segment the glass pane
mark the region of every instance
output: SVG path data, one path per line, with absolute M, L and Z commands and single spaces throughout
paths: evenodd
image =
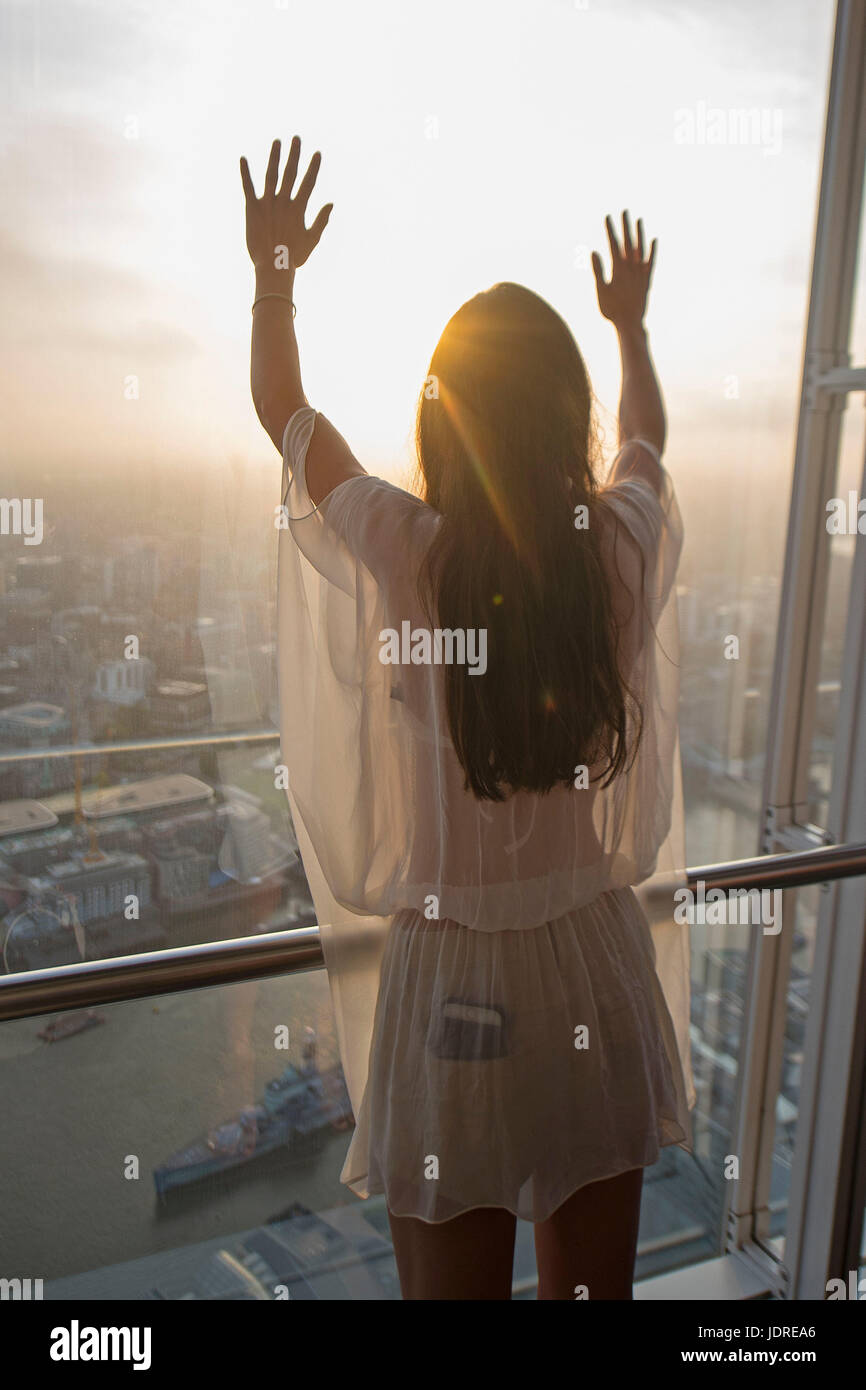
M 845 530 L 830 537 L 830 561 L 811 755 L 808 820 L 824 828 L 828 822 L 835 733 L 837 729 L 846 625 L 858 521 L 858 504 L 863 496 L 866 473 L 866 442 L 862 395 L 853 392 L 848 398 L 842 425 L 837 476 L 834 494 L 841 517 L 832 524 Z M 854 366 L 866 364 L 866 199 L 864 195 L 864 207 L 861 211 L 860 240 L 849 345 L 849 354 Z
M 384 1298 L 399 1296 L 382 1201 L 359 1202 L 338 1180 L 353 1120 L 338 1055 L 325 973 L 317 970 L 283 978 L 146 999 L 1 1025 L 4 1098 L 11 1114 L 28 1117 L 26 1125 L 4 1125 L 0 1134 L 0 1161 L 5 1176 L 2 1227 L 4 1275 L 43 1279 L 46 1299 L 141 1299 Z M 51 1220 L 33 1221 L 36 1209 L 53 1212 Z
M 19 796 L 0 804 L 0 949 L 6 971 L 13 972 L 315 924 L 315 915 L 279 775 L 276 734 L 219 744 L 172 742 L 155 749 L 102 750 L 79 757 L 30 757 L 5 764 L 5 776 Z
M 785 64 L 799 91 L 798 140 L 779 160 L 761 158 L 762 171 L 746 169 L 746 151 L 728 150 L 727 163 L 695 158 L 688 170 L 700 179 L 726 178 L 739 215 L 746 205 L 763 225 L 756 242 L 758 260 L 765 259 L 764 286 L 759 292 L 742 278 L 722 291 L 727 271 L 718 272 L 706 327 L 680 327 L 679 342 L 698 354 L 684 434 L 672 426 L 669 449 L 686 529 L 678 592 L 683 646 L 680 713 L 688 864 L 698 865 L 755 855 L 760 845 L 760 817 L 770 696 L 796 430 L 801 364 L 832 25 L 830 9 L 798 7 L 790 12 L 796 27 L 782 59 L 773 44 L 779 28 L 768 16 L 762 62 L 771 63 L 788 130 L 789 95 L 781 95 Z M 672 1252 L 672 1262 L 685 1263 L 722 1248 L 726 1156 L 729 1152 L 741 1054 L 751 927 L 692 929 L 692 1045 L 697 1101 L 694 1114 L 695 1159 L 672 1154 L 677 1215 L 670 1228 L 679 1234 L 683 1250 Z M 766 236 L 771 224 L 770 203 L 775 195 L 787 200 L 790 218 L 782 273 Z M 732 231 L 733 259 L 742 273 L 746 232 Z M 747 340 L 727 347 L 726 336 L 735 324 L 748 324 Z M 798 167 L 799 188 L 787 184 Z M 790 1119 L 790 1101 L 779 1104 Z M 735 42 L 725 23 L 726 42 Z
M 785 1235 L 791 1172 L 797 1132 L 807 1019 L 808 1018 L 818 918 L 823 890 L 821 885 L 816 884 L 783 894 L 783 915 L 794 913 L 794 936 L 787 990 L 782 1070 L 776 1105 L 772 1167 L 769 1203 L 771 1236 Z
M 294 74 L 307 147 L 324 149 L 320 202 L 335 199 L 335 218 L 304 274 L 298 317 L 308 398 L 331 417 L 369 470 L 405 482 L 411 469 L 411 414 L 437 335 L 460 302 L 501 278 L 530 284 L 566 316 L 590 365 L 609 453 L 613 451 L 619 379 L 615 339 L 598 315 L 588 251 L 603 244 L 603 216 L 627 203 L 661 239 L 649 325 L 671 420 L 667 457 L 687 532 L 678 588 L 684 648 L 681 724 L 690 863 L 754 853 L 834 6 L 831 0 L 791 0 L 781 21 L 775 8 L 563 3 L 474 8 L 444 0 L 434 15 L 390 1 L 341 9 L 338 45 L 323 9 L 278 3 L 252 10 L 219 0 L 200 11 L 156 0 L 146 7 L 105 9 L 95 47 L 68 5 L 7 6 L 1 14 L 9 69 L 1 98 L 13 195 L 4 294 L 4 490 L 21 504 L 21 526 L 0 537 L 0 886 L 6 969 L 308 922 L 311 909 L 292 834 L 275 774 L 274 577 L 279 460 L 256 424 L 245 384 L 251 277 L 243 253 L 237 155 L 248 152 L 260 185 L 274 117 L 258 95 L 284 89 L 287 51 L 330 53 L 328 84 L 311 67 Z M 33 1120 L 23 1138 L 35 1163 L 49 1162 L 67 1230 L 15 1231 L 16 1250 L 55 1279 L 196 1245 L 211 1218 L 158 1222 L 124 1186 L 130 1211 L 77 1244 L 73 1212 L 93 1209 L 87 1165 L 105 1125 L 122 1155 L 139 1143 L 137 1121 L 118 1118 L 102 1095 L 124 1098 L 123 1063 L 95 1043 L 116 1022 L 138 1038 L 153 1009 L 145 1003 L 106 1010 L 109 1023 L 51 1046 L 31 1041 L 28 1024 L 6 1025 L 23 1057 L 20 1102 L 52 1094 L 54 1059 L 98 1051 L 74 1091 L 94 1096 L 87 1126 L 68 1111 L 74 1162 L 62 1171 L 43 1122 Z M 714 1157 L 728 1129 L 742 1009 L 739 948 L 695 939 L 693 1025 L 698 1076 L 697 1159 L 668 1150 L 646 1179 L 640 1274 L 716 1252 L 724 1181 Z M 147 1151 L 150 1166 L 256 1098 L 279 1069 L 261 1039 L 254 1053 L 230 1014 L 215 1052 L 197 1055 L 193 1023 L 181 1033 L 191 1060 L 185 1081 L 145 1079 L 161 1148 Z M 346 1209 L 333 1141 L 321 1161 L 322 1187 L 301 1171 L 249 1203 L 219 1191 L 218 1239 L 257 1227 L 296 1198 L 318 1213 Z M 186 776 L 203 784 L 200 802 L 162 803 L 152 781 Z M 33 1208 L 26 1165 L 15 1159 L 16 1179 Z M 615 96 L 600 53 L 616 53 Z M 201 1072 L 210 1063 L 221 1079 L 210 1094 Z M 300 976 L 294 1013 L 314 977 Z M 84 744 L 86 756 L 47 755 Z M 382 232 L 371 230 L 371 188 Z
M 790 920 L 793 912 L 794 934 L 787 986 L 781 1074 L 776 1103 L 769 1201 L 770 1238 L 779 1237 L 779 1257 L 783 1260 L 793 1160 L 798 1131 L 800 1102 L 807 1027 L 810 1006 L 819 916 L 828 885 L 814 884 L 784 894 L 784 920 Z M 866 1270 L 866 1219 L 864 1219 L 860 1250 L 861 1276 Z
M 4 1278 L 42 1280 L 45 1299 L 392 1299 L 401 1297 L 383 1196 L 361 1200 L 338 1181 L 354 1124 L 339 1062 L 325 971 L 308 971 L 288 977 L 169 995 L 0 1023 L 3 1103 L 27 1123 L 0 1126 L 0 1164 L 5 1178 L 0 1230 Z M 709 1253 L 706 1199 L 697 1168 L 689 1184 L 679 1183 L 670 1150 L 645 1176 L 637 1267 L 638 1279 Z M 534 1299 L 537 1279 L 532 1225 L 518 1221 L 514 1271 L 514 1298 Z M 51 1212 L 51 1220 L 34 1221 L 35 1210 Z
M 835 534 L 831 536 L 828 583 L 822 635 L 818 685 L 809 773 L 808 821 L 823 828 L 828 824 L 835 736 L 837 731 L 846 628 L 856 534 Z M 846 411 L 842 425 L 838 474 L 834 497 L 844 503 L 846 515 L 849 511 L 849 493 L 859 497 L 864 467 L 864 447 L 866 436 L 862 407 L 854 396 Z

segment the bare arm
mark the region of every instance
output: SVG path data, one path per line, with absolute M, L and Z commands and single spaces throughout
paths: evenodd
M 622 380 L 619 410 L 619 443 L 642 437 L 662 453 L 666 436 L 666 421 L 661 391 L 650 353 L 644 319 L 657 242 L 653 240 L 649 256 L 644 258 L 643 220 L 638 220 L 636 244 L 632 238 L 627 213 L 623 213 L 623 247 L 619 246 L 610 217 L 605 219 L 612 259 L 611 280 L 604 281 L 599 253 L 592 253 L 600 310 L 617 330 L 622 368 Z M 626 452 L 617 469 L 617 476 L 633 473 L 645 477 L 658 491 L 660 480 L 658 467 L 647 451 L 636 448 Z
M 308 403 L 302 387 L 298 346 L 294 328 L 293 298 L 294 268 L 279 269 L 261 265 L 256 267 L 255 284 L 255 300 L 259 300 L 253 312 L 250 381 L 254 405 L 260 422 L 280 453 L 286 424 L 296 410 Z
M 273 142 L 262 199 L 256 198 L 246 158 L 241 160 L 241 173 L 246 201 L 246 233 L 248 250 L 255 268 L 256 280 L 251 349 L 251 390 L 257 416 L 280 454 L 287 422 L 298 409 L 308 404 L 301 381 L 299 349 L 295 333 L 293 299 L 296 268 L 305 263 L 323 233 L 333 205 L 323 207 L 308 230 L 305 224 L 306 209 L 322 157 L 315 152 L 295 197 L 291 196 L 300 157 L 300 139 L 294 136 L 280 189 L 277 185 L 280 157 L 280 141 Z M 306 483 L 310 498 L 317 506 L 332 489 L 347 478 L 365 473 L 346 442 L 325 417 L 318 414 L 306 458 Z
M 631 439 L 643 438 L 654 444 L 661 455 L 664 447 L 666 435 L 666 421 L 660 387 L 651 358 L 646 330 L 642 324 L 618 330 L 622 369 L 622 380 L 619 411 L 619 444 Z

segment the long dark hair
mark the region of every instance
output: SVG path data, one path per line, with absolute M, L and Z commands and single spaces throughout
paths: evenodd
M 544 793 L 559 785 L 574 787 L 577 766 L 596 769 L 592 779 L 605 785 L 625 767 L 641 736 L 642 715 L 618 665 L 614 606 L 601 556 L 599 519 L 606 506 L 595 472 L 600 460 L 592 393 L 584 363 L 570 329 L 546 301 L 522 286 L 505 281 L 471 298 L 449 320 L 434 352 L 416 414 L 416 444 L 421 496 L 444 517 L 419 573 L 418 594 L 430 623 L 446 629 L 487 629 L 487 674 L 474 676 L 464 664 L 444 666 L 447 715 L 453 745 L 465 773 L 465 787 L 481 799 L 500 801 L 517 789 Z M 577 506 L 586 507 L 587 526 L 576 530 Z

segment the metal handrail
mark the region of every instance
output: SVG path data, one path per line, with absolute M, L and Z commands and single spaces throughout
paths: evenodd
M 159 737 L 129 740 L 113 740 L 103 743 L 78 743 L 62 745 L 31 746 L 25 749 L 0 750 L 0 764 L 9 764 L 98 755 L 108 756 L 117 753 L 143 753 L 206 746 L 279 741 L 280 735 L 277 730 L 262 729 L 250 731 L 204 732 L 200 734 Z
M 324 966 L 319 927 L 306 927 L 204 944 L 179 947 L 41 970 L 20 972 L 0 978 L 0 1021 L 160 995 L 277 976 Z M 654 895 L 669 892 L 672 881 L 695 889 L 700 881 L 708 889 L 791 888 L 866 874 L 866 843 L 853 843 L 692 868 L 649 886 Z M 359 939 L 359 953 L 363 953 L 368 936 Z

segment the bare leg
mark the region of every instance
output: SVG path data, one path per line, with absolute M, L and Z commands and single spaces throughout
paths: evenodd
M 441 1223 L 428 1223 L 418 1218 L 388 1214 L 402 1292 L 404 1300 L 509 1300 L 511 1296 L 516 1219 L 512 1213 L 500 1208 L 478 1208 Z
M 577 1286 L 586 1286 L 589 1300 L 629 1300 L 633 1298 L 632 1288 L 638 1237 L 643 1169 L 638 1168 L 611 1178 L 588 1184 L 577 1191 L 546 1221 L 535 1225 L 535 1244 L 539 1278 L 538 1300 L 575 1300 Z

